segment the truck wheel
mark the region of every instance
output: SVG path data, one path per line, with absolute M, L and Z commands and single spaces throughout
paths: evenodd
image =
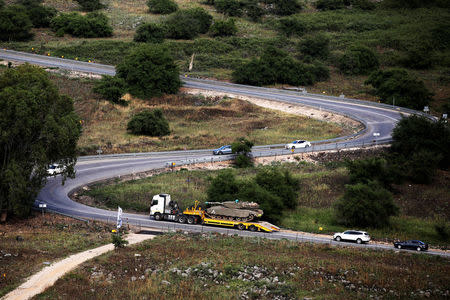
M 154 217 L 156 221 L 161 221 L 162 219 L 162 215 L 160 213 L 156 213 L 154 216 Z
M 249 228 L 249 230 L 253 232 L 257 231 L 257 227 L 253 225 L 250 225 Z
M 237 225 L 237 228 L 240 230 L 244 230 L 245 229 L 245 225 L 241 223 Z
M 188 216 L 190 217 L 187 217 L 187 223 L 190 224 L 194 224 L 195 222 L 194 218 L 192 216 Z
M 183 215 L 179 217 L 178 222 L 181 223 L 186 223 L 186 217 Z

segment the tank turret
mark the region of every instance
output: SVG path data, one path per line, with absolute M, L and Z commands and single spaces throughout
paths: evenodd
M 259 207 L 259 204 L 252 202 L 241 202 L 237 200 L 236 201 L 216 202 L 206 202 L 207 205 L 211 205 L 212 206 L 206 209 L 206 214 L 213 218 L 220 219 L 238 221 L 251 221 L 262 216 L 263 212 Z

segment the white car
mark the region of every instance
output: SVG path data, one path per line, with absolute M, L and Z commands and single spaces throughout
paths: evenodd
M 311 145 L 311 143 L 307 141 L 303 140 L 297 140 L 295 141 L 294 141 L 285 145 L 285 149 L 290 149 L 303 148 L 310 147 Z
M 370 241 L 370 236 L 367 232 L 361 231 L 347 230 L 347 231 L 340 233 L 335 233 L 333 237 L 334 240 L 340 242 L 338 241 L 344 240 L 349 241 L 353 241 L 359 244 L 364 243 L 366 243 Z
M 51 176 L 59 174 L 63 172 L 64 168 L 64 166 L 62 166 L 56 163 L 53 164 L 48 167 L 47 172 L 50 177 Z

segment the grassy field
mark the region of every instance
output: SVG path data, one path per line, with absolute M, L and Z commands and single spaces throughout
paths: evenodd
M 50 214 L 41 215 L 37 212 L 34 216 L 24 220 L 10 220 L 5 224 L 0 224 L 0 297 L 17 287 L 25 278 L 39 271 L 49 263 L 59 260 L 71 254 L 80 252 L 84 250 L 96 247 L 110 242 L 110 228 L 100 223 L 86 223 L 69 218 Z
M 283 167 L 291 171 L 295 178 L 299 179 L 299 185 L 298 208 L 293 211 L 286 211 L 285 216 L 279 225 L 290 229 L 317 233 L 321 232 L 328 233 L 337 232 L 348 229 L 336 223 L 332 206 L 344 193 L 348 178 L 346 169 L 342 163 L 316 164 L 300 162 L 296 163 L 283 164 Z M 448 172 L 442 172 L 437 177 L 442 178 L 437 180 L 431 185 L 421 185 L 407 184 L 395 187 L 398 191 L 394 195 L 395 202 L 400 208 L 400 215 L 393 218 L 389 227 L 379 229 L 361 228 L 369 231 L 374 238 L 380 240 L 410 239 L 419 238 L 429 242 L 435 246 L 448 247 L 449 241 L 439 236 L 436 232 L 434 225 L 450 217 L 450 208 L 448 204 L 448 195 L 450 190 L 447 184 Z M 187 170 L 157 175 L 144 179 L 113 184 L 100 184 L 92 186 L 90 190 L 80 193 L 93 198 L 94 205 L 112 208 L 119 206 L 132 211 L 147 213 L 152 196 L 161 193 L 168 193 L 184 208 L 190 206 L 195 199 L 203 202 L 207 200 L 206 190 L 209 183 L 209 178 L 216 176 L 218 171 L 187 171 Z M 257 171 L 256 169 L 234 169 L 236 177 L 240 179 L 254 177 Z M 427 201 L 431 194 L 434 200 Z M 323 230 L 319 231 L 320 226 Z
M 136 246 L 125 248 L 99 257 L 84 264 L 58 281 L 35 299 L 152 299 L 156 298 L 167 299 L 302 299 L 306 297 L 316 299 L 363 299 L 376 298 L 391 299 L 395 298 L 412 299 L 423 297 L 444 298 L 449 294 L 448 276 L 450 268 L 448 259 L 407 253 L 398 254 L 390 251 L 378 251 L 305 244 L 286 241 L 274 241 L 210 235 L 195 236 L 172 234 L 160 236 Z
M 83 132 L 78 144 L 81 154 L 95 154 L 98 148 L 102 148 L 103 153 L 134 152 L 210 148 L 216 148 L 225 144 L 229 144 L 237 138 L 244 136 L 253 141 L 256 145 L 283 143 L 300 137 L 309 140 L 318 140 L 340 136 L 355 132 L 356 128 L 351 128 L 333 123 L 320 121 L 305 117 L 262 108 L 244 101 L 221 97 L 206 97 L 199 95 L 180 94 L 147 100 L 131 99 L 129 105 L 125 107 L 112 104 L 99 98 L 92 91 L 92 83 L 87 79 L 71 79 L 56 75 L 51 75 L 51 79 L 58 87 L 61 92 L 74 98 L 76 111 L 83 121 Z M 154 137 L 138 136 L 127 133 L 127 123 L 134 114 L 143 110 L 160 108 L 169 122 L 171 134 L 162 138 Z
M 348 96 L 372 100 L 377 100 L 371 93 L 370 88 L 364 85 L 365 76 L 344 76 L 336 70 L 337 60 L 348 47 L 354 44 L 363 44 L 373 49 L 378 53 L 382 68 L 402 66 L 401 60 L 410 50 L 427 48 L 426 55 L 432 58 L 434 65 L 430 70 L 408 70 L 424 81 L 435 94 L 432 108 L 434 112 L 442 111 L 441 105 L 449 102 L 450 86 L 450 75 L 448 71 L 450 66 L 449 49 L 442 48 L 432 34 L 433 29 L 447 26 L 450 13 L 447 9 L 429 8 L 409 10 L 389 10 L 378 8 L 372 11 L 364 11 L 353 9 L 321 12 L 314 10 L 312 2 L 308 0 L 304 10 L 294 16 L 302 20 L 306 29 L 305 35 L 313 35 L 323 33 L 330 38 L 331 56 L 323 62 L 331 68 L 331 79 L 308 87 L 309 91 L 337 95 L 343 93 Z M 165 42 L 171 50 L 182 72 L 186 72 L 192 52 L 196 54 L 192 75 L 197 76 L 229 80 L 233 69 L 252 58 L 260 55 L 266 45 L 273 44 L 288 51 L 297 58 L 303 59 L 296 46 L 305 36 L 284 37 L 276 30 L 278 17 L 269 15 L 260 22 L 252 22 L 244 18 L 237 18 L 238 32 L 236 36 L 212 38 L 207 33 L 193 40 L 169 40 Z M 149 14 L 144 0 L 109 0 L 104 2 L 109 6 L 104 11 L 108 16 L 114 28 L 114 36 L 110 38 L 90 39 L 63 37 L 57 37 L 48 29 L 36 29 L 34 40 L 26 42 L 0 42 L 1 47 L 66 57 L 112 64 L 117 64 L 135 44 L 132 40 L 137 26 L 145 22 L 161 22 L 166 16 Z M 207 9 L 217 20 L 225 17 L 221 14 L 216 12 L 212 6 L 205 5 L 203 0 L 176 0 L 180 8 L 201 7 Z M 43 4 L 56 7 L 60 11 L 74 11 L 78 9 L 75 1 L 45 0 Z

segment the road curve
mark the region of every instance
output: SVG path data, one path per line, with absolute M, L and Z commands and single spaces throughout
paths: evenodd
M 159 169 L 167 167 L 168 163 L 175 162 L 180 163 L 205 162 L 213 163 L 218 160 L 230 159 L 230 156 L 214 157 L 209 150 L 196 150 L 194 151 L 178 151 L 149 153 L 145 155 L 131 154 L 115 157 L 109 156 L 103 156 L 80 158 L 76 166 L 77 175 L 75 179 L 69 179 L 62 186 L 60 176 L 52 177 L 38 195 L 36 203 L 46 203 L 48 209 L 56 212 L 78 217 L 100 220 L 111 221 L 116 218 L 116 212 L 90 207 L 73 201 L 69 198 L 68 194 L 81 187 L 94 182 L 130 174 L 134 174 L 154 169 Z M 390 141 L 392 130 L 403 114 L 418 113 L 412 110 L 364 101 L 303 93 L 277 89 L 246 86 L 207 80 L 194 79 L 183 77 L 184 86 L 192 88 L 222 92 L 237 95 L 242 95 L 295 104 L 305 105 L 348 116 L 359 121 L 365 125 L 365 129 L 357 135 L 350 137 L 344 137 L 331 142 L 314 145 L 312 151 L 351 147 L 370 144 L 374 142 L 383 142 Z M 188 225 L 175 223 L 155 221 L 145 215 L 133 214 L 123 214 L 129 224 L 145 227 L 156 227 L 177 230 L 231 233 L 246 236 L 262 236 L 272 239 L 283 239 L 336 244 L 328 238 L 314 237 L 297 233 L 278 232 L 269 234 L 195 225 Z M 115 75 L 115 68 L 111 66 L 6 50 L 0 50 L 0 59 L 23 62 L 44 66 L 96 74 Z M 257 156 L 287 154 L 285 150 L 275 148 L 271 146 L 254 147 L 253 154 Z M 354 244 L 346 244 L 356 246 L 377 249 L 392 249 L 391 246 L 375 244 L 358 245 Z M 449 253 L 429 251 L 426 253 L 450 257 Z M 299 152 L 306 150 L 295 150 Z

